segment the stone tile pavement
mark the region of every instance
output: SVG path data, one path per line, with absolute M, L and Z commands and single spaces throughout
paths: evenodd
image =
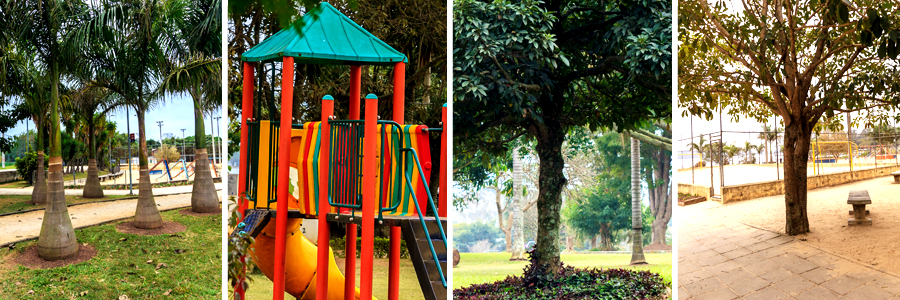
M 900 277 L 873 268 L 820 250 L 794 238 L 725 219 L 715 220 L 704 218 L 692 218 L 683 214 L 679 216 L 678 237 L 678 299 L 811 299 L 818 300 L 841 299 L 883 299 L 900 300 Z

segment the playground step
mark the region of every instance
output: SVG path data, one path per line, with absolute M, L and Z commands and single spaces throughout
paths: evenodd
M 441 239 L 438 225 L 434 218 L 426 219 L 426 225 L 424 229 L 421 222 L 418 218 L 410 218 L 401 223 L 403 237 L 405 241 L 421 287 L 425 298 L 431 300 L 446 300 L 447 289 L 441 281 L 441 275 L 443 274 L 446 281 L 447 267 L 447 249 L 443 239 Z M 429 246 L 430 243 L 434 246 L 435 252 L 438 258 L 436 262 Z M 446 230 L 446 220 L 440 220 L 441 226 Z M 425 228 L 428 228 L 428 235 L 425 234 Z M 439 265 L 441 269 L 439 272 L 438 267 Z

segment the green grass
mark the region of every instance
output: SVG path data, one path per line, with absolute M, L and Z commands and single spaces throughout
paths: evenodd
M 28 186 L 24 180 L 19 180 L 0 184 L 0 188 L 24 188 Z M 73 179 L 72 174 L 63 174 L 63 184 L 67 184 L 71 185 Z M 76 180 L 86 178 L 86 173 L 75 173 Z M 102 170 L 98 170 L 98 176 L 102 176 L 107 174 L 110 172 Z
M 192 217 L 183 215 L 174 210 L 161 213 L 165 221 L 176 221 L 186 226 L 187 230 L 176 235 L 144 236 L 121 233 L 115 230 L 115 224 L 95 226 L 75 231 L 79 242 L 89 244 L 97 249 L 97 256 L 85 262 L 53 269 L 40 270 L 11 265 L 9 252 L 19 252 L 35 243 L 34 241 L 19 244 L 15 250 L 0 250 L 0 255 L 8 268 L 0 268 L 0 294 L 5 299 L 76 299 L 117 299 L 123 294 L 132 299 L 221 299 L 221 216 Z M 169 266 L 156 271 L 157 263 L 165 263 Z M 183 254 L 175 254 L 173 249 L 187 249 Z M 82 291 L 89 291 L 85 296 L 79 296 Z M 169 297 L 163 294 L 171 290 Z M 26 294 L 32 289 L 34 294 Z M 154 260 L 148 265 L 147 260 Z
M 411 261 L 408 259 L 401 259 L 400 266 L 399 299 L 424 299 L 422 291 L 417 279 L 415 271 Z M 374 259 L 373 264 L 373 296 L 378 299 L 387 299 L 388 287 L 388 259 Z M 250 287 L 245 295 L 247 299 L 255 300 L 272 299 L 273 283 L 264 275 L 260 273 L 255 273 L 250 276 L 254 281 L 250 283 Z M 357 258 L 356 286 L 359 287 L 359 272 L 360 264 Z M 336 259 L 337 264 L 343 273 L 344 265 L 344 259 Z M 295 298 L 285 292 L 285 299 L 292 299 Z
M 7 161 L 6 164 L 8 164 L 4 167 L 0 166 L 0 169 L 15 169 L 15 167 L 14 162 Z
M 496 282 L 503 279 L 510 275 L 521 275 L 528 261 L 509 261 L 510 253 L 461 253 L 460 264 L 453 269 L 453 288 L 466 287 L 473 284 Z M 670 287 L 672 280 L 672 253 L 646 253 L 645 257 L 650 265 L 633 267 L 627 266 L 630 261 L 631 254 L 562 254 L 561 259 L 565 264 L 579 268 L 623 268 L 639 270 L 648 270 L 661 276 Z
M 28 203 L 31 199 L 31 195 L 7 195 L 3 196 L 0 196 L 0 213 L 5 213 L 25 210 L 40 209 L 45 207 L 42 205 L 32 205 Z M 121 195 L 107 195 L 103 198 L 84 198 L 80 196 L 72 195 L 65 195 L 67 205 L 103 201 L 113 199 L 118 199 L 128 197 L 133 197 L 135 196 Z

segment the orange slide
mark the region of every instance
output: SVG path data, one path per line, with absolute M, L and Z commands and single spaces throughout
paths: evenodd
M 288 219 L 287 228 L 285 271 L 285 291 L 298 299 L 315 299 L 316 291 L 316 273 L 317 261 L 316 257 L 317 247 L 300 232 L 300 226 L 303 219 Z M 271 280 L 274 275 L 274 261 L 276 222 L 272 221 L 268 223 L 261 233 L 257 236 L 249 254 L 262 272 Z M 329 251 L 328 293 L 327 300 L 344 300 L 344 283 L 345 279 L 334 260 L 333 251 Z M 359 299 L 359 291 L 357 287 L 355 299 Z

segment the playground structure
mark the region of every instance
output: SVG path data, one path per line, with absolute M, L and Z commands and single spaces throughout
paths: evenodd
M 156 177 L 152 176 L 150 178 L 156 182 L 164 182 L 176 180 L 189 180 L 193 177 L 195 172 L 194 167 L 194 161 L 188 163 L 183 160 L 185 159 L 181 159 L 170 166 L 168 161 L 164 160 L 157 162 L 154 166 L 149 169 L 150 175 L 157 175 Z M 215 178 L 220 176 L 218 167 L 214 164 L 210 163 L 214 179 Z
M 401 238 L 405 239 L 425 299 L 446 299 L 447 283 L 446 211 L 447 207 L 447 165 L 446 104 L 442 113 L 442 128 L 404 124 L 404 89 L 406 56 L 371 34 L 327 3 L 322 2 L 317 8 L 303 16 L 303 27 L 298 30 L 289 26 L 243 54 L 243 84 L 238 192 L 243 220 L 232 234 L 248 234 L 256 239 L 249 256 L 273 283 L 273 299 L 283 299 L 285 291 L 299 299 L 372 299 L 374 226 L 390 226 L 388 299 L 399 299 L 399 270 Z M 341 120 L 334 116 L 334 100 L 329 94 L 322 97 L 321 121 L 296 124 L 292 121 L 294 63 L 350 65 L 349 112 L 347 119 Z M 280 57 L 283 63 L 280 120 L 259 120 L 258 103 L 254 103 L 254 72 L 256 64 L 275 61 Z M 360 99 L 361 65 L 394 66 L 392 120 L 378 120 L 378 98 L 370 93 L 365 98 L 365 116 L 360 120 Z M 339 272 L 329 245 L 330 235 L 328 222 L 346 223 L 345 277 Z M 436 204 L 429 190 L 432 167 L 429 137 L 431 132 L 441 132 L 439 199 Z M 296 232 L 304 219 L 318 219 L 317 246 Z M 361 228 L 360 287 L 355 285 L 357 226 Z M 242 278 L 238 278 L 235 293 L 243 297 Z M 429 209 L 434 216 L 425 216 Z

